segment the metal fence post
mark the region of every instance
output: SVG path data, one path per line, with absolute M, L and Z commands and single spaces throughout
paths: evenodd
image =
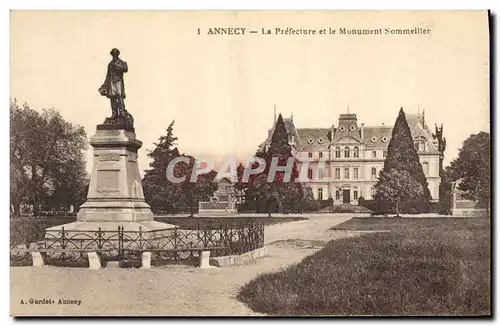
M 123 228 L 122 226 L 118 226 L 118 257 L 120 260 L 124 258 L 124 254 L 123 235 Z

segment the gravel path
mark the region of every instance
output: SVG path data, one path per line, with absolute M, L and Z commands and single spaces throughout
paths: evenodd
M 235 299 L 238 288 L 261 273 L 272 272 L 288 265 L 296 263 L 316 251 L 329 240 L 359 235 L 359 232 L 345 231 L 329 231 L 329 227 L 347 221 L 350 217 L 326 215 L 311 215 L 309 220 L 267 226 L 265 232 L 265 241 L 269 248 L 270 255 L 245 265 L 207 269 L 179 266 L 158 267 L 147 270 L 110 268 L 95 270 L 80 268 L 48 267 L 41 268 L 25 267 L 11 267 L 11 314 L 15 316 L 29 315 L 33 316 L 62 315 L 76 316 L 93 315 L 121 316 L 128 315 L 167 316 L 202 316 L 259 315 Z M 30 299 L 40 300 L 45 299 L 55 301 L 51 304 L 29 304 Z M 59 300 L 81 300 L 81 304 L 58 304 Z

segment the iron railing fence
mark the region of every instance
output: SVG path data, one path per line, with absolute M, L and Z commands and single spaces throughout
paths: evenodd
M 55 263 L 79 261 L 85 260 L 82 250 L 93 249 L 100 251 L 104 261 L 136 260 L 140 258 L 140 252 L 146 249 L 152 249 L 152 261 L 168 261 L 191 260 L 196 259 L 200 253 L 197 249 L 220 247 L 225 248 L 212 251 L 211 256 L 238 255 L 264 246 L 264 225 L 260 222 L 247 220 L 243 223 L 225 222 L 198 224 L 196 229 L 178 228 L 179 227 L 150 231 L 129 231 L 120 226 L 115 230 L 87 230 L 71 231 L 63 228 L 45 232 L 46 228 L 52 226 L 40 220 L 34 221 L 27 221 L 11 224 L 11 238 L 10 245 L 11 249 L 38 249 L 53 249 L 60 252 L 47 253 L 47 258 L 49 262 Z M 11 263 L 18 264 L 23 261 L 29 264 L 30 256 L 26 253 L 16 253 L 11 251 Z

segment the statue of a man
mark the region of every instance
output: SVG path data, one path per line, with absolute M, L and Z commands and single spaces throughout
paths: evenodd
M 99 89 L 99 93 L 103 96 L 105 96 L 110 99 L 112 111 L 112 115 L 109 119 L 115 119 L 119 117 L 123 117 L 126 113 L 124 101 L 126 96 L 125 92 L 123 74 L 128 72 L 128 64 L 119 58 L 120 51 L 114 47 L 110 52 L 112 59 L 108 66 L 105 81 Z

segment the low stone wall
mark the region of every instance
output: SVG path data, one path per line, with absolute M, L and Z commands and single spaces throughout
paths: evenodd
M 371 213 L 352 213 L 353 218 L 360 218 L 367 217 L 371 217 Z M 342 214 L 345 215 L 347 214 Z M 340 215 L 339 213 L 338 215 Z
M 489 215 L 487 209 L 481 208 L 454 208 L 452 212 L 452 216 L 455 217 L 486 217 Z
M 399 215 L 403 218 L 449 218 L 454 217 L 456 216 L 434 213 L 430 213 L 412 214 L 408 214 L 402 213 Z M 371 214 L 366 214 L 362 213 L 364 214 L 353 214 L 353 218 L 354 217 L 366 218 L 371 217 Z M 379 215 L 377 215 L 373 217 L 382 218 L 386 217 L 387 216 Z M 388 214 L 387 217 L 396 217 L 396 214 Z
M 240 255 L 232 255 L 228 256 L 214 257 L 210 258 L 210 265 L 220 267 L 237 265 L 241 265 L 249 262 L 255 259 L 263 257 L 268 256 L 268 248 L 269 247 L 266 246 L 253 250 Z

